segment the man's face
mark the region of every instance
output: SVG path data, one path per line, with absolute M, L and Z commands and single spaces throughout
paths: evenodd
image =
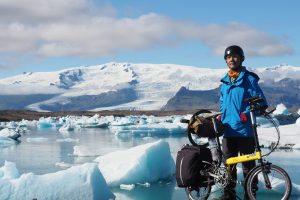
M 226 62 L 229 68 L 233 70 L 235 70 L 239 69 L 240 65 L 241 67 L 242 61 L 242 60 L 240 56 L 236 54 L 230 54 L 232 55 L 228 55 L 226 58 Z

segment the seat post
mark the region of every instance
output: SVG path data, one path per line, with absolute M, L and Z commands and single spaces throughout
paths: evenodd
M 222 160 L 222 154 L 221 145 L 219 137 L 219 133 L 218 131 L 217 124 L 216 119 L 217 121 L 216 117 L 213 117 L 212 120 L 213 125 L 214 129 L 216 135 L 215 135 L 217 143 L 217 147 L 218 157 L 219 164 L 221 164 Z

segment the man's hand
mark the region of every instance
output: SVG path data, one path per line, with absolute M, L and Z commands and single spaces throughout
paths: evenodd
M 221 122 L 222 120 L 221 115 L 218 115 L 217 117 L 217 121 Z
M 244 113 L 240 113 L 240 121 L 243 123 L 247 122 L 247 117 Z

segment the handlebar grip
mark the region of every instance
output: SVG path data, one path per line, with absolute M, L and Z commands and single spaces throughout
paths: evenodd
M 264 102 L 264 99 L 258 96 L 253 96 L 255 97 L 252 97 L 244 99 L 244 102 L 249 102 L 251 104 L 257 102 L 257 103 L 262 102 Z
M 187 119 L 181 119 L 180 122 L 183 123 L 189 123 L 191 121 Z
M 244 102 L 254 103 L 255 102 L 263 102 L 264 101 L 261 97 L 257 96 L 253 96 L 255 97 L 252 97 L 244 99 Z

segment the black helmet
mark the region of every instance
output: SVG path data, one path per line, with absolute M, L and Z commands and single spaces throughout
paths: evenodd
M 236 45 L 231 45 L 233 46 L 230 46 L 225 49 L 224 58 L 225 60 L 227 56 L 232 54 L 236 54 L 240 56 L 243 62 L 244 60 L 244 53 L 241 47 L 240 47 Z

